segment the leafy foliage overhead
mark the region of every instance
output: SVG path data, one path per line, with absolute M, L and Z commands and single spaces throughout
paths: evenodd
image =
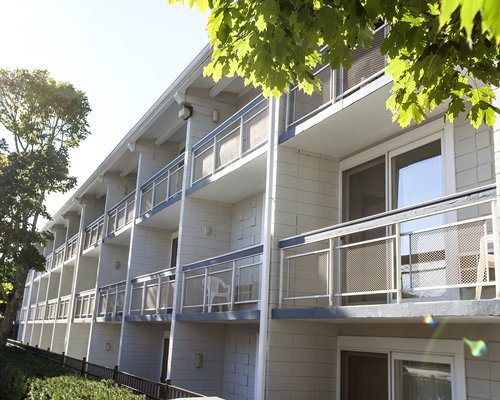
M 187 0 L 189 6 L 196 6 L 201 12 L 211 9 L 207 29 L 213 51 L 212 60 L 204 71 L 217 81 L 224 75 L 232 76 L 236 74 L 245 78 L 246 82 L 262 88 L 265 95 L 272 94 L 276 96 L 288 91 L 289 83 L 298 82 L 300 88 L 308 93 L 320 89 L 320 82 L 310 72 L 318 63 L 330 65 L 332 69 L 349 68 L 352 62 L 352 51 L 357 48 L 366 48 L 371 45 L 376 24 L 389 23 L 390 30 L 380 49 L 388 59 L 386 73 L 393 76 L 392 95 L 386 104 L 400 125 L 406 126 L 413 120 L 421 122 L 427 114 L 441 104 L 447 104 L 446 118 L 452 121 L 464 110 L 476 128 L 483 122 L 492 125 L 499 110 L 492 105 L 493 93 L 491 85 L 498 87 L 500 83 L 499 56 L 500 32 L 500 2 L 496 0 L 265 0 Z M 167 0 L 172 3 L 186 0 Z

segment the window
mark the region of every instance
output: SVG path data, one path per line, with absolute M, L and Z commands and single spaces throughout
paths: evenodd
M 338 337 L 339 378 L 337 383 L 340 400 L 370 399 L 375 400 L 456 400 L 465 398 L 465 381 L 464 350 L 463 343 L 458 340 L 433 340 L 433 348 L 435 352 L 429 352 L 429 340 L 423 339 L 383 338 L 377 337 Z

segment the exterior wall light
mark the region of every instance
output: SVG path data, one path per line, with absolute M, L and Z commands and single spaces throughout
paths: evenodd
M 195 357 L 194 364 L 195 368 L 202 368 L 203 360 L 203 355 L 200 353 L 195 353 Z
M 111 350 L 111 345 L 108 341 L 105 345 L 105 351 L 108 352 Z
M 193 111 L 193 107 L 192 106 L 183 104 L 179 110 L 178 113 L 178 117 L 181 119 L 185 120 L 189 119 L 192 115 Z
M 122 266 L 121 265 L 120 261 L 115 261 L 114 267 L 116 268 L 114 269 L 118 269 Z

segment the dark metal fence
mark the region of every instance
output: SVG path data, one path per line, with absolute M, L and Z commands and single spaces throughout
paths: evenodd
M 179 398 L 206 397 L 202 395 L 188 390 L 171 385 L 169 381 L 162 383 L 153 381 L 130 374 L 119 370 L 117 365 L 114 369 L 87 362 L 85 357 L 81 360 L 62 354 L 51 352 L 50 349 L 45 350 L 36 346 L 32 346 L 10 339 L 7 341 L 12 345 L 59 363 L 65 368 L 69 369 L 83 376 L 89 376 L 101 379 L 112 380 L 119 385 L 131 389 L 137 394 L 143 394 L 146 400 L 165 400 Z

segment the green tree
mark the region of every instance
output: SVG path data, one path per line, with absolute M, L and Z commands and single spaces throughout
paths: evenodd
M 38 251 L 39 246 L 47 240 L 47 233 L 41 232 L 37 227 L 40 217 L 49 218 L 44 202 L 47 195 L 54 192 L 64 192 L 74 187 L 77 180 L 69 175 L 68 150 L 75 147 L 89 134 L 87 118 L 90 109 L 86 95 L 68 83 L 58 82 L 51 78 L 48 72 L 43 70 L 0 70 L 0 122 L 6 130 L 6 137 L 0 139 L 0 274 L 2 278 L 0 296 L 5 303 L 4 317 L 0 324 L 0 347 L 4 346 L 15 319 L 16 312 L 21 304 L 26 279 L 30 268 L 41 272 L 44 268 L 45 259 Z M 3 290 L 9 286 L 11 291 Z
M 207 30 L 213 50 L 212 59 L 204 71 L 217 81 L 224 75 L 231 76 L 237 74 L 256 86 L 261 87 L 266 95 L 273 94 L 277 96 L 288 91 L 289 82 L 298 82 L 300 88 L 307 93 L 320 89 L 320 83 L 309 71 L 319 63 L 330 63 L 333 70 L 342 65 L 348 69 L 352 62 L 352 51 L 357 48 L 366 48 L 371 46 L 375 24 L 386 23 L 390 25 L 390 31 L 381 47 L 381 51 L 388 59 L 386 73 L 392 75 L 394 83 L 387 105 L 401 126 L 406 126 L 413 120 L 421 122 L 429 112 L 439 105 L 448 102 L 445 117 L 452 121 L 465 110 L 473 126 L 477 127 L 483 122 L 492 125 L 499 110 L 492 105 L 494 94 L 490 86 L 498 87 L 500 83 L 499 57 L 500 53 L 500 2 L 495 0 L 222 0 L 188 0 L 188 4 L 204 11 L 210 8 Z M 171 3 L 186 1 L 182 0 L 167 0 Z

